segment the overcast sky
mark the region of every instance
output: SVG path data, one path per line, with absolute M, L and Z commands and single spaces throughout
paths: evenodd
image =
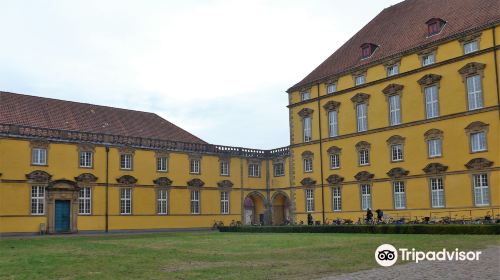
M 264 149 L 289 145 L 289 128 L 286 90 L 309 73 L 384 8 L 399 2 L 398 0 L 330 1 L 292 1 L 186 1 L 124 1 L 44 1 L 0 0 L 0 90 L 88 103 L 153 112 L 180 126 L 210 143 Z

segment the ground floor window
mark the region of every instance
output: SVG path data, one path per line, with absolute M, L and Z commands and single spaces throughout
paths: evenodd
M 83 187 L 80 189 L 79 196 L 79 214 L 84 214 L 82 215 L 88 214 L 86 215 L 91 214 L 91 188 L 89 187 Z
M 192 190 L 191 193 L 191 214 L 200 214 L 200 191 L 198 190 Z
M 157 192 L 157 210 L 158 214 L 168 214 L 168 191 L 165 189 L 159 189 Z
M 430 179 L 431 193 L 431 206 L 435 208 L 440 208 L 445 206 L 444 203 L 444 188 L 443 179 L 441 178 L 432 178 Z
M 475 174 L 474 173 L 473 178 L 475 205 L 478 206 L 484 206 L 489 205 L 489 190 L 488 177 L 486 173 L 482 173 L 484 174 Z
M 370 208 L 371 210 L 371 186 L 368 184 L 362 184 L 361 187 L 361 206 L 362 210 L 366 210 Z
M 220 203 L 221 207 L 221 214 L 229 214 L 229 192 L 225 191 L 223 191 L 220 193 L 221 197 Z
M 124 215 L 131 214 L 132 206 L 132 200 L 131 196 L 132 190 L 129 188 L 122 188 L 120 191 L 120 214 L 126 214 Z
M 395 181 L 394 183 L 393 181 L 394 199 L 394 208 L 397 209 L 402 209 L 406 208 L 405 188 L 404 183 L 405 182 L 399 181 Z
M 333 195 L 333 211 L 341 211 L 341 188 L 339 187 L 335 187 L 332 189 Z
M 312 189 L 307 189 L 306 191 L 305 189 L 306 199 L 306 211 L 309 212 L 313 212 L 314 210 L 314 190 Z
M 45 194 L 45 186 L 32 186 L 31 191 L 31 214 L 36 215 L 42 215 L 44 214 Z

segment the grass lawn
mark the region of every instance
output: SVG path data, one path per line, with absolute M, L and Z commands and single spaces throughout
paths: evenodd
M 374 251 L 380 244 L 389 243 L 397 247 L 406 247 L 424 250 L 448 248 L 471 249 L 483 248 L 489 245 L 500 245 L 499 236 L 469 235 L 398 235 L 303 233 L 279 234 L 272 233 L 268 234 L 201 232 L 178 232 L 134 235 L 86 236 L 50 236 L 38 238 L 6 238 L 0 241 L 0 279 L 179 279 L 300 279 L 317 277 L 360 270 L 378 266 L 374 259 Z

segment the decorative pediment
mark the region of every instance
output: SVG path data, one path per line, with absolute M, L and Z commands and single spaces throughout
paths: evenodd
M 34 171 L 30 172 L 32 173 L 26 174 L 26 178 L 34 182 L 49 182 L 52 177 L 53 176 L 44 171 L 40 170 L 38 170 Z
M 81 152 L 94 152 L 95 150 L 95 145 L 88 143 L 82 143 L 77 146 L 78 151 Z
M 404 86 L 399 84 L 389 84 L 389 85 L 385 87 L 382 91 L 386 96 L 388 96 L 392 95 L 401 94 L 402 90 L 403 90 Z
M 201 187 L 205 184 L 201 179 L 195 178 L 190 180 L 187 183 L 187 185 L 190 187 L 199 188 Z
M 118 150 L 120 154 L 133 154 L 135 153 L 135 149 L 131 147 L 125 146 L 121 147 L 119 147 Z
M 354 176 L 357 181 L 369 181 L 373 179 L 375 175 L 367 171 L 360 171 Z
M 407 176 L 409 173 L 409 171 L 399 167 L 395 167 L 397 168 L 393 168 L 388 172 L 386 173 L 389 177 L 394 179 L 399 178 L 401 178 Z
M 365 93 L 358 93 L 352 97 L 351 100 L 354 104 L 365 103 L 369 101 L 370 95 Z
M 429 163 L 424 169 L 423 167 L 423 171 L 428 174 L 434 174 L 441 173 L 445 172 L 448 168 L 448 166 L 446 166 L 440 163 Z
M 370 149 L 371 145 L 371 144 L 365 141 L 361 141 L 357 143 L 355 147 L 359 152 L 359 150 Z
M 171 186 L 171 185 L 173 181 L 171 180 L 167 177 L 158 177 L 157 179 L 153 180 L 153 183 L 158 186 L 161 187 L 167 187 Z
M 189 160 L 200 160 L 202 159 L 202 155 L 199 153 L 191 153 L 193 154 L 189 154 Z
M 476 121 L 471 123 L 466 127 L 465 126 L 465 131 L 468 133 L 474 133 L 484 131 L 488 128 L 489 125 L 480 121 Z
M 480 37 L 481 35 L 481 33 L 478 33 L 474 34 L 468 35 L 459 39 L 457 40 L 462 43 L 466 43 L 474 40 Z
M 302 156 L 302 158 L 311 158 L 315 155 L 310 151 L 305 151 L 301 154 Z
M 457 71 L 461 74 L 464 81 L 467 76 L 479 74 L 483 77 L 484 69 L 486 66 L 486 64 L 475 62 L 470 62 L 472 63 L 468 63 Z
M 164 157 L 168 158 L 169 156 L 169 151 L 165 150 L 158 150 L 156 151 L 155 152 L 155 157 L 157 158 Z
M 119 184 L 127 185 L 131 185 L 137 183 L 137 179 L 134 177 L 130 175 L 124 175 L 116 179 Z
M 441 80 L 442 76 L 441 75 L 433 74 L 429 74 L 425 75 L 417 81 L 421 86 L 428 86 L 437 83 Z
M 336 101 L 328 101 L 323 107 L 327 112 L 339 110 L 337 109 L 339 108 L 341 103 Z
M 333 147 L 330 147 L 327 151 L 328 154 L 340 154 L 342 149 L 336 146 L 331 146 Z
M 493 161 L 490 161 L 484 158 L 475 158 L 473 159 L 472 159 L 467 163 L 465 165 L 467 169 L 471 169 L 478 170 L 488 168 L 492 166 L 493 165 Z
M 433 47 L 426 49 L 419 52 L 418 53 L 419 56 L 423 56 L 428 55 L 432 53 L 437 51 L 437 47 Z
M 305 177 L 307 178 L 302 179 L 300 183 L 304 186 L 311 186 L 316 184 L 316 181 L 309 177 Z
M 74 178 L 77 182 L 81 182 L 88 183 L 96 182 L 98 178 L 94 175 L 90 173 L 83 173 Z
M 219 188 L 232 188 L 234 184 L 229 180 L 221 180 L 223 181 L 219 181 L 217 184 Z
M 330 185 L 337 185 L 343 182 L 344 181 L 344 177 L 341 176 L 336 174 L 335 174 L 328 176 L 327 181 Z
M 424 133 L 424 136 L 425 140 L 440 139 L 444 138 L 443 137 L 443 131 L 442 131 L 438 129 L 430 129 Z
M 50 142 L 44 139 L 35 139 L 30 141 L 30 147 L 33 148 L 44 148 L 44 149 L 48 148 Z
M 58 191 L 76 191 L 80 189 L 77 184 L 76 182 L 69 180 L 65 179 L 61 179 L 59 180 L 55 180 L 49 183 L 48 188 L 49 190 L 53 191 L 57 190 Z
M 387 139 L 387 143 L 390 145 L 399 144 L 403 144 L 405 142 L 405 138 L 401 136 L 397 135 L 395 135 L 391 136 L 391 137 Z
M 311 116 L 314 111 L 313 109 L 308 108 L 304 108 L 298 112 L 298 115 L 302 117 L 303 118 Z

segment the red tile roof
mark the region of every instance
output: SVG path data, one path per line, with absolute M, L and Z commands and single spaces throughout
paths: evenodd
M 452 37 L 464 32 L 499 23 L 500 19 L 500 0 L 408 0 L 385 9 L 381 12 L 350 39 L 301 81 L 289 89 L 289 92 L 311 84 L 346 72 L 358 67 L 391 57 L 423 45 L 427 45 L 437 41 Z M 427 38 L 427 27 L 426 22 L 432 18 L 441 18 L 447 22 L 441 33 Z M 361 60 L 361 51 L 360 46 L 364 43 L 373 43 L 380 46 L 370 58 Z
M 44 128 L 108 134 L 137 137 L 205 144 L 206 142 L 166 120 L 153 113 L 130 110 L 96 105 L 18 94 L 0 91 L 0 123 L 30 126 Z

